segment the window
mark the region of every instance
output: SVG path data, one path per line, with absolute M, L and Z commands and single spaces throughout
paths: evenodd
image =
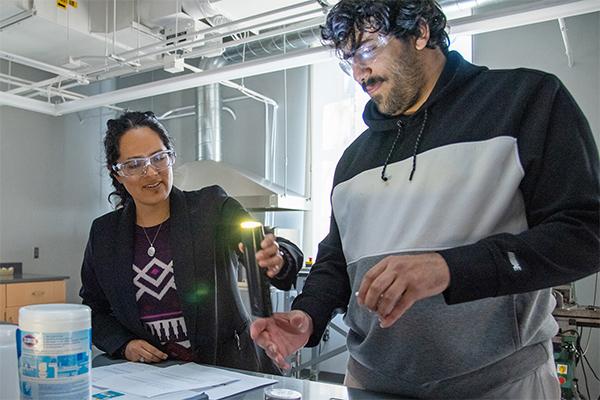
M 336 60 L 311 66 L 311 106 L 310 110 L 312 139 L 311 186 L 312 212 L 306 214 L 305 223 L 304 250 L 305 258 L 316 257 L 318 243 L 328 234 L 331 210 L 330 195 L 336 165 L 344 150 L 366 127 L 362 119 L 362 112 L 369 97 L 355 81 L 341 71 Z M 456 50 L 468 61 L 472 60 L 471 35 L 451 36 L 451 50 Z

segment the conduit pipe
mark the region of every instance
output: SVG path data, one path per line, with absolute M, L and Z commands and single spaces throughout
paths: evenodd
M 569 42 L 566 25 L 565 24 L 564 18 L 559 18 L 558 20 L 562 38 L 565 48 L 565 53 L 567 57 L 568 67 L 572 68 L 574 64 L 570 47 Z
M 65 114 L 93 108 L 108 104 L 113 104 L 172 92 L 222 81 L 263 74 L 287 68 L 291 68 L 318 63 L 333 59 L 333 55 L 329 48 L 319 47 L 296 51 L 285 55 L 273 56 L 247 62 L 240 65 L 232 65 L 199 74 L 186 75 L 121 89 L 75 101 L 56 105 L 56 111 L 60 114 Z
M 315 3 L 315 0 L 310 0 L 297 4 L 270 11 L 227 23 L 217 27 L 219 30 L 231 27 L 235 28 L 236 26 L 262 18 L 269 17 L 299 8 L 307 6 Z M 163 40 L 162 42 L 150 44 L 145 46 L 118 54 L 121 57 L 125 58 L 130 55 L 134 54 L 136 55 L 140 52 L 160 46 L 163 46 L 174 40 L 170 39 L 168 40 Z M 210 34 L 218 30 L 213 27 L 197 31 L 178 37 L 178 40 L 185 40 L 199 35 Z M 247 29 L 256 29 L 254 28 L 244 28 Z
M 200 44 L 211 40 L 220 39 L 250 30 L 257 30 L 273 24 L 283 24 L 287 21 L 316 14 L 322 12 L 322 8 L 296 14 L 282 18 L 233 30 L 216 36 L 206 37 L 192 42 L 184 43 L 147 54 L 140 53 L 144 50 L 153 48 L 170 43 L 174 43 L 172 39 L 165 40 L 159 43 L 155 43 L 127 51 L 114 56 L 120 58 L 122 64 L 145 57 L 149 57 L 192 46 L 196 47 Z M 43 87 L 74 78 L 78 83 L 68 84 L 69 88 L 77 86 L 83 82 L 87 84 L 91 74 L 102 72 L 108 72 L 121 64 L 117 63 L 99 68 L 90 67 L 76 72 L 62 68 L 49 65 L 48 68 L 54 68 L 59 77 L 49 79 L 36 83 L 35 87 Z M 309 5 L 315 4 L 315 0 L 305 2 L 252 16 L 239 20 L 180 36 L 180 40 L 201 35 L 207 36 L 211 33 L 220 31 L 224 28 L 238 26 L 244 23 L 279 14 Z M 94 80 L 100 80 L 118 76 L 122 74 L 131 72 L 130 68 L 121 68 L 114 74 L 103 74 L 96 76 Z M 145 65 L 139 72 L 160 67 L 164 64 L 160 61 Z M 29 88 L 15 88 L 8 93 L 17 94 L 25 92 Z M 187 54 L 186 58 L 196 57 L 207 51 L 201 51 L 200 54 Z M 258 40 L 256 36 L 246 40 L 240 43 L 246 43 Z M 227 46 L 212 46 L 210 51 L 214 51 Z M 134 54 L 133 58 L 125 58 L 128 54 Z M 274 35 L 281 34 L 282 30 L 278 30 Z M 318 19 L 313 23 L 318 24 L 322 21 Z M 234 42 L 232 46 L 236 45 L 241 42 Z
M 323 22 L 323 17 L 315 18 L 293 25 L 246 38 L 225 43 L 221 43 L 204 46 L 198 51 L 192 51 L 186 54 L 184 58 L 194 58 L 195 56 L 214 53 L 214 51 L 255 41 L 263 37 L 270 37 L 279 35 L 308 27 L 317 25 Z M 141 59 L 155 56 L 182 49 L 197 47 L 201 44 L 213 42 L 252 29 L 260 29 L 273 24 L 273 21 L 257 24 L 250 27 L 240 28 L 224 33 L 209 36 L 205 34 L 203 38 L 189 42 L 181 42 L 166 48 L 122 59 L 121 62 L 125 63 Z M 108 72 L 116 66 L 114 64 L 92 69 L 86 69 L 79 72 L 88 76 L 102 72 Z M 314 10 L 297 15 L 305 17 L 315 14 Z M 211 28 L 197 33 L 210 31 L 214 32 L 215 28 Z M 287 17 L 278 22 L 282 23 L 289 18 Z M 162 61 L 157 63 L 162 66 Z
M 89 82 L 86 76 L 69 70 L 64 68 L 59 67 L 25 57 L 17 55 L 0 50 L 0 58 L 13 62 L 32 67 L 37 69 L 55 74 L 76 80 L 82 84 L 88 84 Z

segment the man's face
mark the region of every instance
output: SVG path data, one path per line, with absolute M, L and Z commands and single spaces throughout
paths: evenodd
M 352 73 L 354 78 L 372 98 L 381 113 L 391 115 L 398 115 L 403 113 L 416 103 L 420 96 L 426 81 L 423 70 L 423 63 L 417 50 L 412 40 L 400 40 L 392 36 L 388 36 L 382 39 L 377 33 L 364 33 L 361 38 L 361 45 L 352 59 Z M 371 57 L 361 57 L 361 53 L 370 54 Z

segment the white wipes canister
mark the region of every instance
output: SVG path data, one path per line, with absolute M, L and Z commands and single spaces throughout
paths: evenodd
M 88 306 L 72 304 L 46 304 L 21 307 L 19 311 L 19 328 L 17 336 L 17 349 L 19 364 L 21 399 L 68 400 L 82 400 L 89 399 L 91 395 L 91 312 Z
M 16 333 L 17 325 L 0 324 L 0 400 L 14 400 L 19 398 L 19 387 L 17 354 Z

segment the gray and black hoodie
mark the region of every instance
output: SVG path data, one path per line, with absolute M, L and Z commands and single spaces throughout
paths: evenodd
M 526 376 L 552 356 L 547 344 L 558 328 L 551 314 L 555 304 L 549 287 L 577 280 L 600 269 L 599 214 L 600 207 L 598 154 L 588 123 L 568 91 L 555 76 L 535 70 L 492 70 L 467 63 L 457 52 L 450 52 L 444 69 L 428 101 L 412 116 L 393 117 L 381 114 L 371 100 L 362 115 L 369 128 L 348 147 L 337 165 L 331 197 L 332 215 L 329 235 L 320 243 L 317 260 L 293 308 L 304 310 L 312 317 L 315 329 L 308 346 L 317 345 L 330 318 L 338 311 L 345 312 L 345 321 L 349 327 L 347 342 L 350 355 L 349 372 L 367 389 L 414 397 L 462 398 L 481 396 L 489 390 Z M 451 284 L 443 294 L 416 302 L 391 328 L 380 329 L 376 315 L 357 305 L 354 295 L 365 273 L 385 256 L 438 251 L 450 267 Z

